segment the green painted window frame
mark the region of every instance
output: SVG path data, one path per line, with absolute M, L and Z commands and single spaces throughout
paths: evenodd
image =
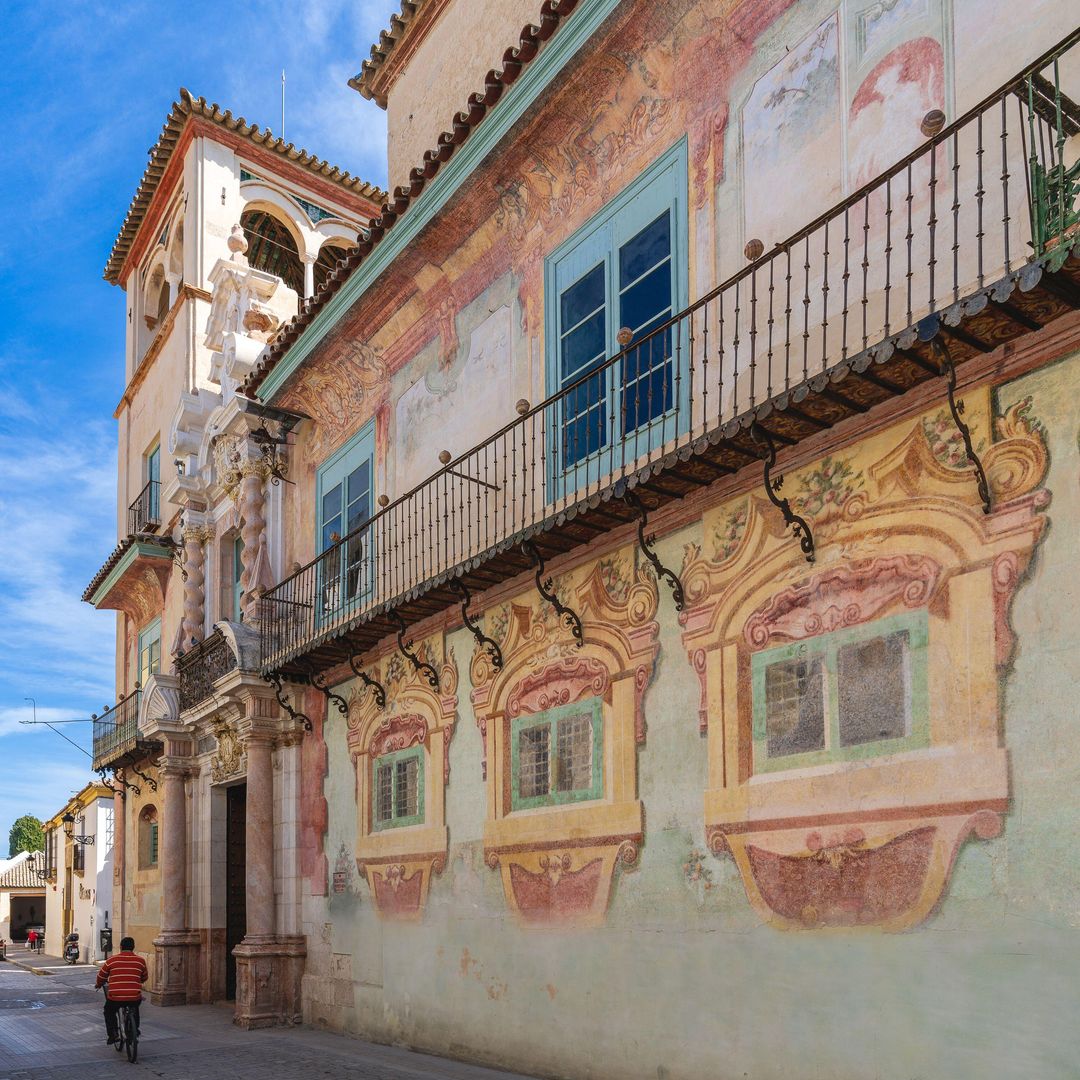
M 560 349 L 564 329 L 561 324 L 561 297 L 599 265 L 604 265 L 606 358 L 617 354 L 621 348 L 616 339 L 621 319 L 615 310 L 622 292 L 618 263 L 621 249 L 653 222 L 665 206 L 670 214 L 670 263 L 672 271 L 671 318 L 688 307 L 689 283 L 688 143 L 685 136 L 654 160 L 642 173 L 545 259 L 544 306 L 546 388 L 550 396 L 563 388 Z M 564 463 L 561 445 L 565 421 L 563 401 L 552 405 L 548 423 L 549 482 L 557 497 L 607 476 L 624 457 L 623 442 L 632 441 L 634 454 L 643 454 L 687 429 L 689 418 L 688 350 L 680 349 L 669 359 L 672 368 L 671 407 L 632 429 L 610 433 L 612 417 L 622 414 L 620 401 L 625 379 L 619 363 L 610 367 L 604 397 L 607 406 L 605 444 L 570 463 Z
M 157 520 L 160 516 L 160 468 L 161 450 L 160 441 L 156 441 L 144 456 L 144 485 L 153 482 L 159 487 L 150 489 L 148 511 L 151 518 Z
M 930 740 L 928 686 L 928 612 L 922 609 L 898 614 L 819 636 L 754 653 L 751 662 L 754 772 L 760 773 L 879 757 L 928 746 Z M 908 632 L 909 682 L 909 730 L 906 736 L 868 741 L 848 746 L 840 746 L 839 723 L 837 656 L 843 646 L 889 635 L 901 631 Z M 767 728 L 765 670 L 774 663 L 803 658 L 812 659 L 819 657 L 824 661 L 825 683 L 824 691 L 825 748 L 818 750 L 769 758 L 767 751 Z
M 242 622 L 242 593 L 241 580 L 243 571 L 242 556 L 244 545 L 242 537 L 236 536 L 231 546 L 232 558 L 231 575 L 232 581 L 231 593 L 232 597 L 232 622 Z
M 160 615 L 139 631 L 137 641 L 136 668 L 137 678 L 141 686 L 145 686 L 147 678 L 151 675 L 159 673 L 161 669 L 161 620 Z M 144 678 L 144 670 L 143 657 L 145 652 L 156 644 L 156 654 L 151 662 L 151 667 Z
M 425 819 L 425 754 L 423 745 L 419 744 L 405 749 L 384 754 L 372 759 L 371 768 L 371 810 L 372 832 L 380 832 L 389 829 L 423 824 Z M 392 795 L 391 799 L 392 805 L 396 804 L 397 790 L 397 763 L 410 759 L 417 759 L 417 814 L 395 817 L 380 821 L 378 817 L 378 774 L 381 766 L 390 766 L 391 770 Z
M 511 723 L 511 737 L 509 749 L 511 769 L 511 811 L 528 810 L 542 807 L 596 800 L 603 797 L 603 698 L 595 697 L 556 707 L 542 712 L 518 716 Z M 559 720 L 566 716 L 579 714 L 585 711 L 591 712 L 592 734 L 592 771 L 590 787 L 563 792 L 551 789 L 557 779 L 557 728 Z M 549 792 L 545 795 L 522 797 L 520 793 L 520 734 L 523 730 L 547 726 L 550 732 L 549 741 Z
M 148 846 L 148 867 L 157 867 L 159 858 L 159 824 L 157 821 L 149 823 Z

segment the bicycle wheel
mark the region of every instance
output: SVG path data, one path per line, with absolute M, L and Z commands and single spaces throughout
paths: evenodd
M 138 1048 L 138 1031 L 135 1024 L 133 1011 L 129 1010 L 125 1010 L 125 1035 L 127 1046 L 127 1057 L 130 1063 L 136 1063 Z
M 124 1036 L 124 1028 L 123 1017 L 122 1015 L 117 1018 L 117 1038 L 114 1044 L 116 1051 L 119 1053 L 123 1052 L 125 1043 Z

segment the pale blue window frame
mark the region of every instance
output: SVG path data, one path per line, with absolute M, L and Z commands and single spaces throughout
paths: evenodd
M 330 534 L 335 532 L 342 538 L 373 515 L 375 504 L 375 425 L 372 419 L 350 440 L 318 468 L 316 479 L 316 550 L 321 553 L 334 545 Z M 334 565 L 321 564 L 318 586 L 318 619 L 323 622 L 361 603 L 372 591 L 375 563 L 367 531 L 362 531 L 357 539 L 339 549 L 343 557 Z
M 685 138 L 654 161 L 634 182 L 552 253 L 545 262 L 545 326 L 547 391 L 552 395 L 620 351 L 617 334 L 631 310 L 646 310 L 649 316 L 631 328 L 639 339 L 688 306 L 689 249 L 687 143 Z M 678 324 L 635 350 L 632 342 L 626 358 L 569 393 L 546 417 L 551 486 L 555 497 L 594 482 L 688 429 L 689 413 L 688 347 L 678 340 Z M 642 241 L 657 237 L 665 214 L 669 250 L 670 294 L 661 296 L 662 259 L 642 257 Z

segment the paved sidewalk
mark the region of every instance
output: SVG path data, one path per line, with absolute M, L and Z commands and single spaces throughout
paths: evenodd
M 232 1007 L 200 1006 L 160 1009 L 144 1003 L 138 1064 L 133 1066 L 104 1043 L 101 994 L 93 992 L 93 972 L 85 967 L 61 967 L 42 977 L 0 961 L 0 1080 L 98 1080 L 105 1077 L 136 1077 L 140 1072 L 166 1080 L 265 1080 L 270 1077 L 297 1080 L 530 1080 L 520 1075 L 482 1068 L 392 1047 L 379 1046 L 307 1028 L 275 1029 L 247 1032 L 232 1026 Z
M 62 958 L 43 953 L 33 952 L 28 950 L 12 953 L 10 947 L 5 960 L 17 967 L 35 974 L 50 974 L 57 970 L 66 970 L 79 969 L 96 971 L 97 965 L 80 963 L 75 965 L 70 965 Z

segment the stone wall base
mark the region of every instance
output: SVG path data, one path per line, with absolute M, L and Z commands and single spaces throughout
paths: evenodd
M 153 977 L 150 993 L 150 1000 L 154 1005 L 163 1006 L 183 1005 L 198 999 L 190 992 L 196 986 L 198 979 L 198 957 L 200 938 L 199 932 L 185 931 L 164 931 L 153 942 L 155 957 Z
M 233 950 L 237 965 L 237 993 L 234 1023 L 246 1029 L 302 1023 L 301 985 L 306 955 L 306 939 L 302 936 L 274 936 L 247 938 Z

